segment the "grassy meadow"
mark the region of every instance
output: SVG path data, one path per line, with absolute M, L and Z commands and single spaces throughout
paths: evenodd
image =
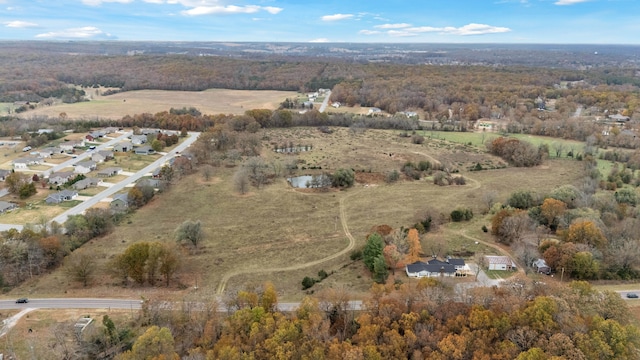
M 470 172 L 465 170 L 476 162 L 497 164 L 501 161 L 475 147 L 438 140 L 428 140 L 419 146 L 391 131 L 369 130 L 361 134 L 338 128 L 333 134 L 324 134 L 313 128 L 265 130 L 262 155 L 268 163 L 284 163 L 296 158 L 299 164 L 295 175 L 311 174 L 324 171 L 333 172 L 339 168 L 354 168 L 357 172 L 355 187 L 340 191 L 314 192 L 307 189 L 292 189 L 282 176 L 261 189 L 252 188 L 248 194 L 240 195 L 235 191 L 233 179 L 235 168 L 217 167 L 209 182 L 197 173 L 181 179 L 143 208 L 128 216 L 114 232 L 104 237 L 92 240 L 80 249 L 95 255 L 99 271 L 91 287 L 85 289 L 67 278 L 64 267 L 15 289 L 12 293 L 82 297 L 113 294 L 114 288 L 122 296 L 134 297 L 179 298 L 194 291 L 213 297 L 222 282 L 226 294 L 247 288 L 254 288 L 269 280 L 275 284 L 282 300 L 298 300 L 304 295 L 300 283 L 305 276 L 316 277 L 319 270 L 325 270 L 331 276 L 311 289 L 315 291 L 327 286 L 344 286 L 356 293 L 367 291 L 371 284 L 370 277 L 361 262 L 352 263 L 347 253 L 322 263 L 316 261 L 336 254 L 349 246 L 349 240 L 341 223 L 343 214 L 348 230 L 355 240 L 355 248 L 361 248 L 373 226 L 387 224 L 394 228 L 411 226 L 427 209 L 447 216 L 455 207 L 470 207 L 477 216 L 469 223 L 448 224 L 424 237 L 422 243 L 425 253 L 433 243 L 444 243 L 449 250 L 469 250 L 489 254 L 494 250 L 472 240 L 492 241 L 490 236 L 481 232 L 480 227 L 489 221 L 483 217 L 483 193 L 496 190 L 501 201 L 516 189 L 530 189 L 546 192 L 562 184 L 575 183 L 583 176 L 582 163 L 567 159 L 549 160 L 537 168 L 508 168 Z M 201 220 L 206 235 L 197 249 L 183 246 L 183 267 L 168 292 L 162 287 L 137 286 L 121 287 L 105 272 L 107 262 L 136 241 L 174 242 L 174 231 L 184 220 Z M 391 185 L 383 181 L 387 172 L 400 169 L 406 161 L 435 160 L 454 165 L 467 180 L 466 186 L 435 186 L 429 178 L 415 181 L 403 179 Z M 272 148 L 288 139 L 296 139 L 296 143 L 312 146 L 312 150 L 294 155 L 276 153 Z M 399 271 L 397 275 L 403 281 L 411 281 Z M 302 170 L 311 166 L 323 170 Z

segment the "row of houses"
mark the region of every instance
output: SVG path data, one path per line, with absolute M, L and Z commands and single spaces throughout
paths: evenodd
M 434 277 L 438 277 L 442 276 L 447 277 L 463 277 L 471 274 L 471 270 L 464 260 L 465 259 L 453 258 L 448 258 L 443 261 L 436 258 L 434 258 L 424 262 L 420 261 L 406 265 L 405 269 L 408 276 L 413 278 Z

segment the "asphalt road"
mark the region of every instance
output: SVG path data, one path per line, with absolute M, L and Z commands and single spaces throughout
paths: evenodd
M 320 114 L 321 113 L 325 111 L 328 105 L 329 100 L 331 93 L 331 91 L 327 91 L 325 94 L 325 96 L 324 100 L 319 109 Z
M 51 220 L 63 224 L 69 216 L 83 213 L 88 209 L 96 204 L 103 199 L 112 195 L 124 189 L 129 184 L 133 183 L 141 178 L 146 174 L 151 172 L 162 165 L 179 152 L 183 151 L 196 141 L 199 135 L 197 132 L 191 132 L 185 140 L 165 155 L 155 161 L 151 164 L 120 182 L 104 190 L 96 195 L 59 215 Z
M 15 300 L 0 300 L 0 309 L 24 309 L 28 308 L 51 309 L 124 309 L 136 310 L 141 309 L 142 301 L 140 300 L 114 299 L 80 298 L 50 298 L 48 299 L 30 299 L 28 303 L 16 303 Z

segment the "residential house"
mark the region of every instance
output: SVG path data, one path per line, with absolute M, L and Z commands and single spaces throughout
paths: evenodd
M 13 161 L 14 168 L 17 169 L 28 169 L 28 166 L 41 164 L 43 161 L 43 159 L 39 157 L 28 157 L 26 158 L 20 158 Z
M 44 134 L 53 133 L 54 131 L 54 129 L 42 128 L 40 130 L 39 128 L 37 132 L 39 136 L 40 135 Z
M 456 270 L 458 276 L 466 276 L 472 273 L 470 267 L 465 263 L 464 259 L 447 257 L 444 261 L 439 260 L 435 258 L 428 261 L 427 263 L 432 264 L 448 264 L 453 265 Z
M 72 185 L 75 190 L 83 190 L 92 187 L 98 186 L 102 180 L 98 178 L 86 178 L 76 182 Z
M 92 134 L 88 134 L 85 136 L 85 140 L 90 141 L 88 142 L 93 142 L 95 139 Z
M 330 105 L 335 108 L 339 108 L 341 105 L 341 103 L 339 102 L 334 102 Z
M 122 168 L 116 167 L 110 167 L 99 170 L 97 174 L 98 177 L 111 177 L 119 174 L 122 172 Z
M 368 110 L 368 115 L 377 115 L 381 114 L 381 109 L 380 109 L 376 107 L 373 107 Z
M 97 163 L 101 163 L 110 160 L 114 158 L 114 155 L 112 151 L 102 150 L 92 154 L 91 159 L 91 160 L 96 162 Z
M 414 263 L 406 265 L 405 269 L 407 274 L 407 276 L 415 278 L 432 277 L 437 277 L 441 276 L 448 277 L 452 277 L 456 276 L 456 270 L 454 265 L 444 262 L 436 263 L 432 263 L 432 264 L 419 261 Z
M 11 170 L 0 169 L 0 181 L 5 181 L 6 177 L 11 174 Z
M 85 143 L 84 139 L 76 141 L 69 141 L 63 142 L 59 144 L 59 148 L 66 152 L 72 152 L 75 148 L 84 147 Z
M 120 130 L 116 127 L 106 127 L 108 128 L 104 128 L 102 131 L 105 135 L 115 133 Z
M 110 204 L 110 208 L 115 211 L 123 211 L 127 209 L 129 205 L 129 201 L 127 192 L 123 194 L 118 194 L 113 197 L 113 199 Z
M 162 168 L 160 167 L 155 169 L 154 169 L 152 173 L 152 178 L 157 179 L 161 178 Z
M 17 204 L 9 202 L 4 201 L 0 201 L 0 213 L 4 213 L 8 211 L 12 210 L 18 207 Z
M 134 153 L 140 155 L 147 155 L 154 154 L 155 152 L 151 146 L 145 145 L 143 146 L 142 146 L 135 148 Z
M 551 272 L 551 268 L 547 264 L 545 260 L 540 258 L 531 263 L 533 268 L 535 272 L 546 274 L 549 275 Z
M 158 129 L 148 128 L 144 128 L 140 130 L 140 133 L 146 137 L 146 135 L 153 134 L 157 134 L 162 132 L 162 130 Z
M 135 187 L 140 187 L 149 186 L 155 189 L 161 187 L 162 180 L 149 178 L 143 178 L 136 183 Z
M 104 131 L 94 131 L 88 134 L 89 135 L 95 140 L 101 138 L 102 138 L 106 135 Z
M 514 271 L 517 269 L 517 265 L 510 257 L 506 256 L 494 256 L 486 255 L 485 257 L 489 270 L 495 270 Z
M 40 149 L 38 152 L 40 157 L 45 158 L 49 158 L 55 154 L 58 154 L 63 152 L 62 150 L 56 147 L 45 147 L 47 148 Z
M 133 149 L 133 145 L 131 142 L 125 141 L 126 142 L 121 142 L 117 144 L 114 145 L 113 150 L 115 152 L 127 152 L 132 150 Z
M 64 184 L 70 180 L 75 177 L 75 176 L 74 172 L 66 171 L 62 171 L 64 172 L 57 172 L 53 173 L 50 175 L 48 180 L 49 184 L 56 185 L 60 185 Z
M 68 190 L 64 190 L 53 194 L 51 194 L 44 200 L 48 204 L 57 204 L 65 201 L 69 201 L 73 199 L 79 195 L 76 191 Z
M 80 174 L 86 174 L 96 169 L 96 162 L 92 161 L 82 161 L 84 162 L 79 162 L 75 164 L 75 167 L 74 172 Z
M 147 139 L 148 140 L 146 135 L 132 135 L 131 138 L 131 143 L 134 145 L 141 145 L 147 143 Z

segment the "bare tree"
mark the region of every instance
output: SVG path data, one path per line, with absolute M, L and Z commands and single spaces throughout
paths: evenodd
M 495 203 L 498 196 L 498 192 L 495 190 L 489 190 L 483 193 L 483 204 L 485 205 L 487 214 L 489 212 Z
M 551 146 L 555 153 L 557 158 L 561 157 L 562 153 L 565 147 L 563 142 L 553 142 Z
M 243 195 L 247 193 L 249 188 L 249 178 L 247 172 L 243 169 L 239 169 L 234 175 L 233 180 L 235 188 L 239 193 Z
M 213 175 L 214 170 L 213 167 L 213 166 L 206 164 L 201 167 L 201 168 L 203 179 L 206 181 L 210 181 Z
M 77 251 L 69 255 L 67 270 L 67 274 L 75 280 L 82 283 L 84 287 L 87 287 L 96 270 L 95 259 L 88 254 Z

